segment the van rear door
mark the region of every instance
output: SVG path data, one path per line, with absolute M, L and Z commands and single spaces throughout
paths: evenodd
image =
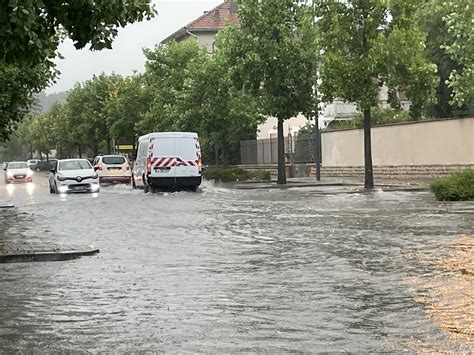
M 181 177 L 200 176 L 200 150 L 199 143 L 196 137 L 189 136 L 187 137 L 177 137 L 175 141 L 176 158 L 175 175 L 177 177 Z
M 151 154 L 149 157 L 151 161 L 152 167 L 151 171 L 151 175 L 155 177 L 175 177 L 175 169 L 172 168 L 175 163 L 175 138 L 173 137 L 159 136 L 150 138 L 150 143 L 149 150 Z

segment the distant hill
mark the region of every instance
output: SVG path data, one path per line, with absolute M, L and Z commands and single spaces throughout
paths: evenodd
M 43 92 L 37 95 L 37 103 L 33 105 L 33 111 L 40 114 L 45 112 L 49 110 L 49 109 L 55 102 L 64 103 L 68 94 L 66 90 L 63 92 L 56 93 L 50 94 L 46 94 Z

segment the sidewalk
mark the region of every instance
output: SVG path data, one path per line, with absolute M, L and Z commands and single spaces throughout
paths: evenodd
M 37 261 L 60 261 L 76 259 L 80 257 L 93 255 L 99 253 L 99 249 L 92 246 L 67 245 L 55 243 L 51 241 L 40 240 L 37 238 L 30 238 L 21 234 L 12 236 L 8 233 L 9 225 L 14 225 L 16 218 L 16 207 L 4 203 L 4 201 L 0 200 L 0 224 L 2 227 L 0 230 L 0 263 L 28 262 Z
M 336 187 L 347 192 L 362 192 L 367 190 L 364 187 L 364 177 L 359 177 L 340 178 L 334 177 L 322 177 L 321 181 L 317 181 L 315 177 L 306 177 L 302 178 L 287 178 L 287 185 L 278 185 L 275 180 L 264 182 L 259 182 L 251 181 L 231 183 L 231 186 L 236 189 L 248 190 L 259 189 L 284 189 L 308 187 Z M 426 180 L 406 180 L 384 179 L 375 179 L 375 189 L 381 189 L 385 191 L 419 191 L 428 190 L 430 181 Z

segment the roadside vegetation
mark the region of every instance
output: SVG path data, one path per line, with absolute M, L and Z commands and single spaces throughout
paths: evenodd
M 119 1 L 112 6 L 95 2 L 82 9 L 81 16 L 75 16 L 78 5 L 68 0 L 46 8 L 41 0 L 31 0 L 20 6 L 14 1 L 7 1 L 6 10 L 0 16 L 0 31 L 8 34 L 0 44 L 3 55 L 0 61 L 0 140 L 5 143 L 0 152 L 0 159 L 27 158 L 38 151 L 46 155 L 55 149 L 58 157 L 89 157 L 112 151 L 116 144 L 134 145 L 138 136 L 154 131 L 193 131 L 199 133 L 203 159 L 207 164 L 226 165 L 239 164 L 241 140 L 255 139 L 258 125 L 270 116 L 278 118 L 278 183 L 285 183 L 283 122 L 301 112 L 314 122 L 320 102 L 330 102 L 336 97 L 356 104 L 361 112 L 354 120 L 335 124 L 335 128 L 364 128 L 365 187 L 373 186 L 370 134 L 372 125 L 417 120 L 427 117 L 450 117 L 474 114 L 474 55 L 473 8 L 468 0 L 446 1 L 399 0 L 384 2 L 374 0 L 316 1 L 298 5 L 292 0 L 239 0 L 239 27 L 228 26 L 216 36 L 216 53 L 210 57 L 195 41 L 173 42 L 145 50 L 145 72 L 128 76 L 101 74 L 77 84 L 69 91 L 65 102 L 56 104 L 43 114 L 32 113 L 34 95 L 46 87 L 57 75 L 54 63 L 58 45 L 63 36 L 71 37 L 78 49 L 88 45 L 95 50 L 110 47 L 120 25 L 145 19 L 156 14 L 149 2 Z M 390 110 L 378 108 L 377 94 L 381 86 L 388 86 Z M 412 102 L 408 112 L 400 109 L 400 92 Z M 94 12 L 97 16 L 84 16 L 84 12 Z
M 413 117 L 410 117 L 409 112 L 403 109 L 384 108 L 376 107 L 372 111 L 372 126 L 375 126 L 385 124 L 402 123 L 414 121 Z M 358 113 L 354 118 L 346 121 L 334 121 L 329 124 L 328 129 L 358 129 L 363 128 L 364 121 L 363 120 L 363 113 Z
M 474 200 L 474 170 L 469 169 L 451 175 L 448 177 L 436 180 L 431 185 L 431 189 L 435 195 L 436 199 L 442 201 L 461 201 Z
M 254 181 L 267 181 L 271 180 L 270 172 L 262 170 L 246 170 L 239 168 L 234 167 L 218 166 L 212 166 L 207 168 L 203 175 L 206 179 L 211 180 L 222 182 Z

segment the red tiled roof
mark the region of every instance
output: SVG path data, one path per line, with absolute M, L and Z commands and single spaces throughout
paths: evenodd
M 238 6 L 235 0 L 225 0 L 222 4 L 218 5 L 214 9 L 207 11 L 201 16 L 164 39 L 161 43 L 166 43 L 174 39 L 177 39 L 186 35 L 187 31 L 208 31 L 217 32 L 230 24 L 239 26 L 239 21 L 237 17 L 237 12 Z
M 238 27 L 239 23 L 236 11 L 231 11 L 231 7 L 233 6 L 237 7 L 238 6 L 235 1 L 227 0 L 225 2 L 219 5 L 213 9 L 209 11 L 207 11 L 201 16 L 184 27 L 191 30 L 194 29 L 210 29 L 219 30 L 224 28 L 230 24 L 237 25 Z

